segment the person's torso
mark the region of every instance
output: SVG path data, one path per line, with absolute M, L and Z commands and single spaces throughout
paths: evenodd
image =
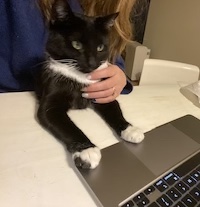
M 44 60 L 45 52 L 45 47 L 48 34 L 47 27 L 45 22 L 37 0 L 0 0 L 0 12 L 1 16 L 0 23 L 0 92 L 13 91 L 24 91 L 33 89 L 33 74 L 40 62 Z M 69 3 L 73 10 L 77 12 L 81 12 L 80 6 L 77 0 L 68 0 Z

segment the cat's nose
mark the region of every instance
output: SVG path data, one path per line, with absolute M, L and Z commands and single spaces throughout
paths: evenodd
M 88 63 L 88 65 L 91 70 L 95 70 L 98 66 L 97 62 L 96 62 L 94 57 L 90 57 Z

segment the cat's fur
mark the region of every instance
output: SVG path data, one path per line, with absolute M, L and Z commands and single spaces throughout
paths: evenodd
M 46 62 L 38 75 L 37 81 L 36 93 L 39 100 L 39 107 L 37 115 L 39 122 L 57 138 L 64 143 L 74 159 L 76 166 L 83 168 L 88 168 L 93 169 L 99 164 L 101 157 L 101 152 L 70 119 L 66 112 L 70 109 L 83 109 L 90 106 L 99 114 L 120 137 L 127 141 L 137 143 L 141 141 L 144 137 L 143 133 L 138 129 L 126 121 L 123 116 L 119 105 L 117 101 L 104 104 L 97 104 L 88 99 L 82 97 L 82 88 L 94 82 L 87 79 L 87 75 L 97 67 L 107 67 L 108 51 L 108 36 L 109 30 L 118 14 L 113 14 L 103 17 L 89 17 L 82 15 L 73 13 L 65 1 L 59 0 L 53 5 L 53 15 L 54 19 L 50 25 L 50 32 L 47 44 L 47 50 L 48 56 Z

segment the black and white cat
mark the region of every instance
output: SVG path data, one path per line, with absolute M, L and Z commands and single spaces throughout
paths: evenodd
M 86 78 L 89 73 L 97 68 L 101 69 L 107 66 L 107 61 L 109 52 L 108 49 L 109 39 L 108 41 L 109 30 L 112 26 L 117 15 L 117 13 L 102 17 L 89 17 L 79 14 L 74 14 L 69 7 L 65 0 L 58 0 L 53 6 L 53 20 L 50 25 L 50 32 L 46 48 L 48 55 L 47 59 L 39 73 L 36 82 L 36 93 L 39 100 L 39 107 L 37 115 L 39 122 L 67 147 L 68 151 L 72 153 L 72 156 L 77 167 L 84 168 L 93 169 L 99 164 L 101 157 L 100 149 L 92 143 L 80 129 L 72 122 L 67 114 L 68 109 L 83 109 L 89 106 L 93 108 L 121 138 L 129 142 L 138 143 L 143 140 L 144 134 L 137 128 L 133 126 L 124 119 L 119 105 L 117 101 L 104 104 L 97 104 L 88 99 L 82 97 L 82 88 L 94 82 Z

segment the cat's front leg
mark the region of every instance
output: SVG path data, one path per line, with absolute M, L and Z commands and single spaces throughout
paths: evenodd
M 93 104 L 95 111 L 97 111 L 101 116 L 111 127 L 121 138 L 129 142 L 135 143 L 139 143 L 144 139 L 144 135 L 142 131 L 138 128 L 134 126 L 133 126 L 128 122 L 127 122 L 123 116 L 121 109 L 118 102 L 116 100 L 112 102 L 104 104 Z
M 99 148 L 95 146 L 79 128 L 73 123 L 69 117 L 66 112 L 66 108 L 52 106 L 45 103 L 46 104 L 41 104 L 38 111 L 38 117 L 40 124 L 46 128 L 48 130 L 58 139 L 63 143 L 65 144 L 68 150 L 72 155 L 72 157 L 74 160 L 76 166 L 80 168 L 93 169 L 97 167 L 100 161 L 101 157 L 101 153 Z

